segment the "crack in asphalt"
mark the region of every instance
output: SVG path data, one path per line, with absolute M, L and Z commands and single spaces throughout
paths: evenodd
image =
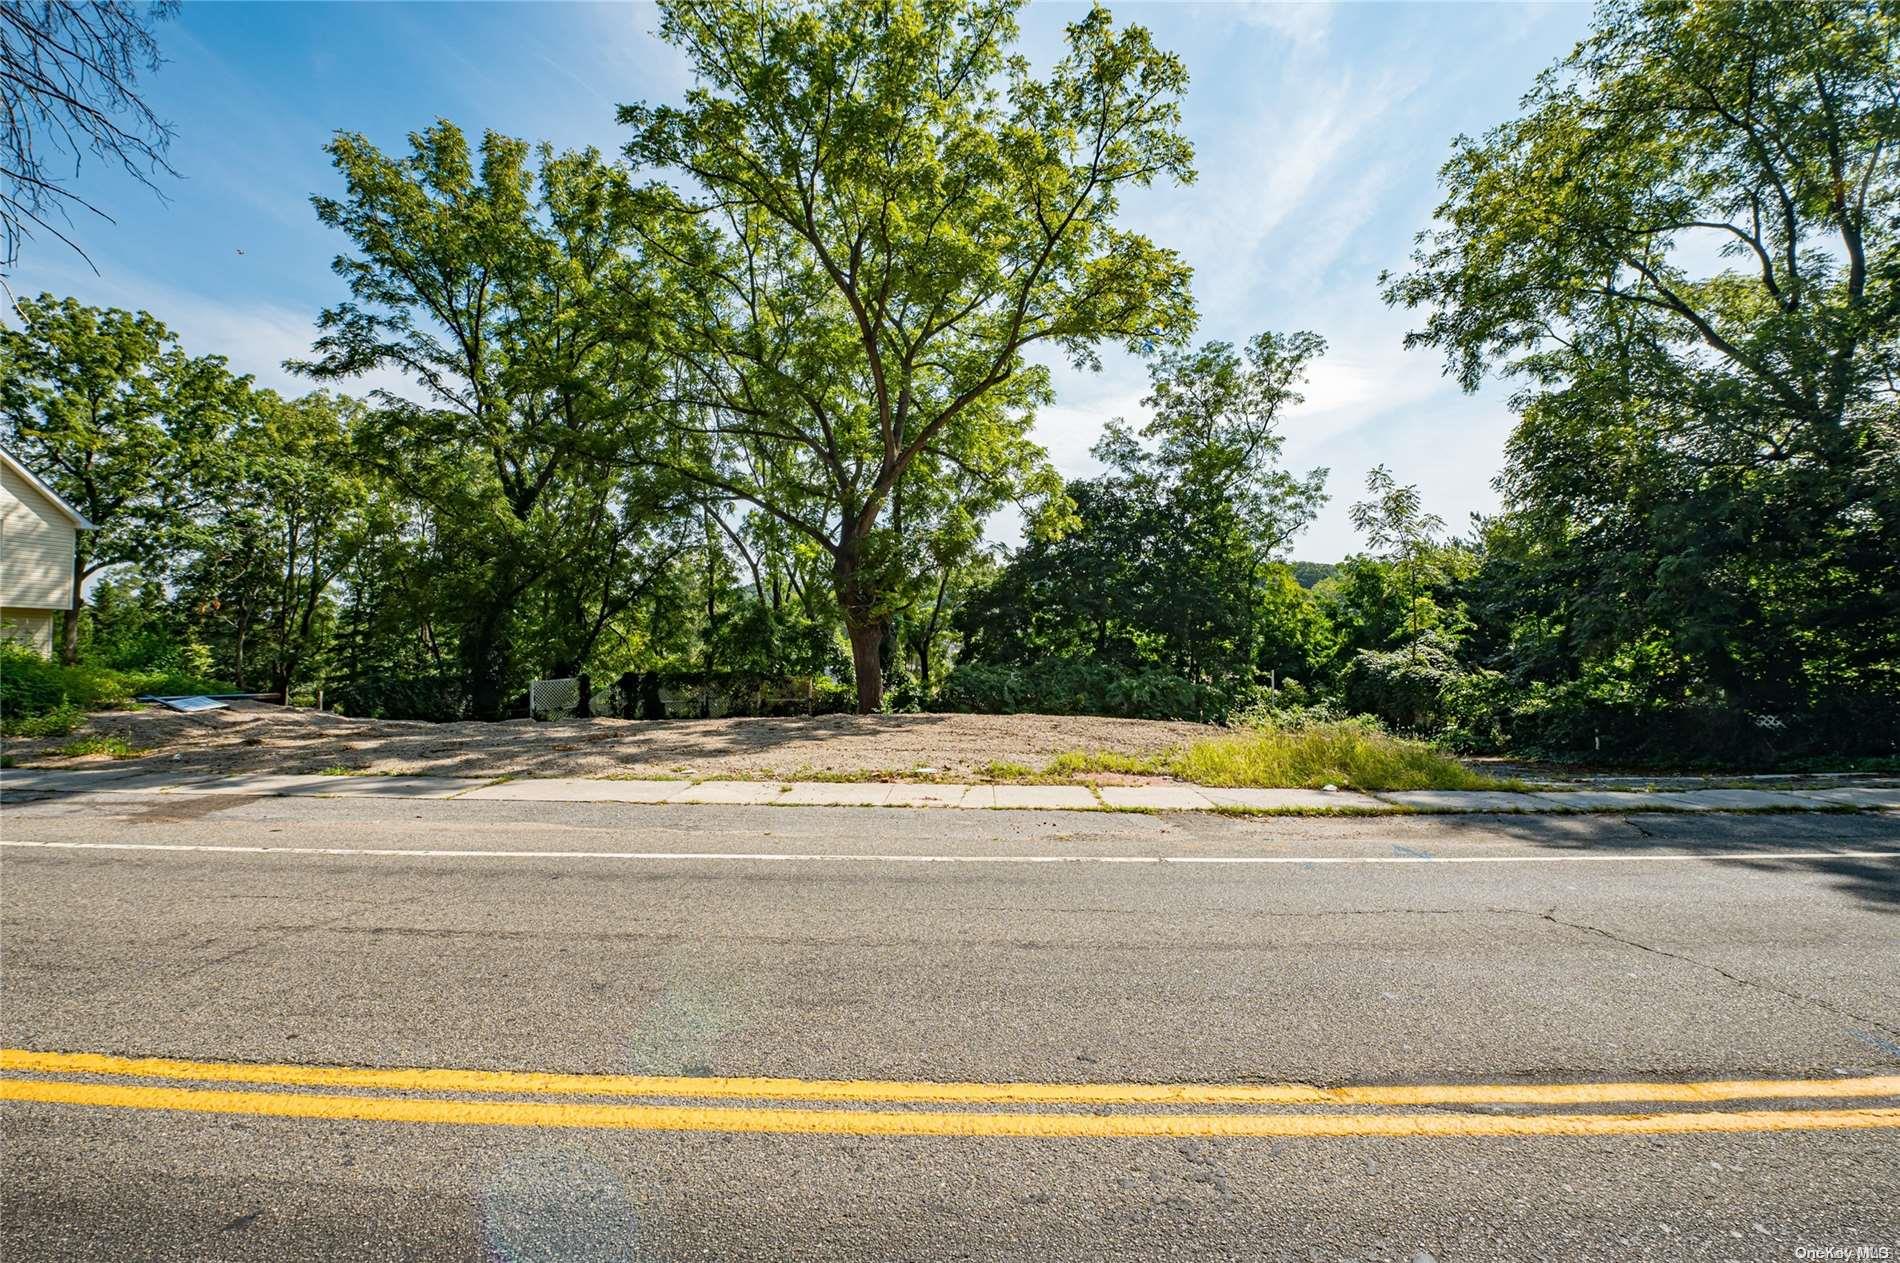
M 1741 987 L 1762 991 L 1871 1026 L 1888 1034 L 1900 1035 L 1900 1029 L 1817 996 L 1791 991 L 1760 980 L 1744 977 L 1713 963 L 1631 939 L 1592 924 L 1566 921 L 1556 916 L 1556 907 L 1540 913 L 1525 909 L 1498 909 L 1536 918 L 1567 929 L 1598 936 L 1621 945 L 1707 970 Z
M 405 906 L 414 900 L 408 899 L 389 901 L 338 900 L 325 891 L 323 897 L 332 903 L 344 902 L 352 905 L 336 916 L 305 924 L 255 927 L 251 932 L 258 936 L 252 941 L 198 965 L 176 976 L 172 981 L 183 981 L 197 976 L 240 956 L 277 944 L 297 934 L 330 929 L 362 913 L 364 904 L 372 906 Z

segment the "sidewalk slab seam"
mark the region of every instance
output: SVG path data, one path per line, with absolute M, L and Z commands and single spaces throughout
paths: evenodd
M 1065 809 L 1092 808 L 1098 805 L 1094 794 L 1086 786 L 1014 785 L 996 785 L 994 789 L 993 807 L 1020 809 Z
M 1208 810 L 1217 804 L 1199 788 L 1182 785 L 1140 785 L 1136 786 L 1102 786 L 1100 790 L 1102 801 L 1108 807 L 1156 810 Z
M 782 800 L 781 782 L 705 781 L 693 785 L 667 801 L 677 803 L 738 805 L 768 805 Z
M 888 783 L 866 782 L 793 782 L 775 801 L 782 805 L 838 806 L 881 806 L 887 803 L 894 787 Z

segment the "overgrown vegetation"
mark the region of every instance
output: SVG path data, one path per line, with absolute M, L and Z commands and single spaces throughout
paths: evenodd
M 1005 699 L 1063 675 L 1079 655 L 1098 665 L 1092 695 L 1107 700 L 1148 671 L 1180 677 L 1171 690 L 1141 689 L 1150 713 L 1194 717 L 1321 701 L 1466 750 L 1585 756 L 1628 764 L 1758 765 L 1900 754 L 1900 288 L 1900 244 L 1896 41 L 1890 12 L 1842 4 L 1757 7 L 1635 0 L 1604 6 L 1596 33 L 1532 88 L 1522 117 L 1458 145 L 1442 173 L 1446 197 L 1409 270 L 1384 278 L 1387 300 L 1426 313 L 1411 344 L 1436 349 L 1468 389 L 1496 371 L 1514 378 L 1520 421 L 1504 456 L 1504 512 L 1453 538 L 1404 481 L 1377 468 L 1352 516 L 1370 547 L 1332 570 L 1279 571 L 1215 500 L 1178 494 L 1154 512 L 1157 488 L 1190 488 L 1205 468 L 1164 439 L 1172 372 L 1158 362 L 1148 458 L 1168 466 L 1160 478 L 1117 461 L 1125 429 L 1097 449 L 1110 473 L 1071 487 L 1081 525 L 1058 541 L 1031 541 L 961 613 L 970 651 L 948 698 Z M 1250 414 L 1219 375 L 1198 373 L 1203 435 L 1215 438 Z
M 1199 773 L 1279 784 L 1457 783 L 1424 746 L 1649 764 L 1788 765 L 1900 757 L 1900 125 L 1893 15 L 1881 7 L 1610 0 L 1589 39 L 1532 87 L 1518 118 L 1454 145 L 1437 219 L 1383 289 L 1466 388 L 1505 375 L 1517 386 L 1497 516 L 1447 528 L 1399 471 L 1375 469 L 1351 515 L 1366 549 L 1334 565 L 1286 560 L 1328 492 L 1328 471 L 1284 468 L 1281 436 L 1324 341 L 1308 331 L 1201 339 L 1181 258 L 1119 222 L 1123 191 L 1193 178 L 1179 116 L 1187 69 L 1142 30 L 1091 10 L 1041 77 L 1019 61 L 1009 0 L 897 6 L 886 21 L 845 0 L 798 6 L 664 3 L 660 26 L 700 80 L 683 101 L 625 106 L 626 162 L 433 124 L 397 153 L 339 134 L 317 215 L 338 233 L 340 290 L 303 371 L 338 386 L 371 369 L 409 378 L 410 391 L 283 398 L 184 346 L 154 317 L 41 296 L 0 332 L 0 430 L 10 446 L 101 527 L 81 535 L 89 605 L 62 628 L 59 669 L 0 658 L 8 732 L 154 690 L 286 688 L 360 715 L 444 719 L 519 714 L 530 680 L 585 673 L 630 714 L 651 714 L 662 684 L 699 693 L 707 710 L 762 709 L 803 681 L 802 706 L 1112 715 L 1235 723 L 1194 756 Z M 1063 481 L 1028 436 L 1051 391 L 1039 352 L 1090 364 L 1104 346 L 1127 346 L 1151 365 L 1141 415 L 1105 422 L 1096 477 Z M 1008 503 L 1026 510 L 1020 548 L 986 548 L 985 518 Z
M 1368 719 L 1254 723 L 1191 742 L 1182 749 L 1147 758 L 1100 752 L 1070 751 L 1048 762 L 1040 777 L 1060 781 L 1102 775 L 1166 776 L 1214 787 L 1231 787 L 1390 790 L 1431 789 L 1516 789 L 1522 784 L 1475 772 L 1421 741 L 1391 735 Z
M 126 708 L 140 695 L 170 696 L 234 691 L 232 684 L 172 669 L 122 670 L 92 662 L 69 667 L 45 660 L 21 645 L 0 641 L 0 720 L 7 736 L 39 739 L 69 733 L 90 710 Z
M 1204 785 L 1234 787 L 1251 786 L 1383 790 L 1444 789 L 1510 789 L 1522 786 L 1473 771 L 1422 742 L 1388 735 L 1374 725 L 1361 720 L 1239 729 L 1193 743 L 1171 762 L 1171 771 L 1180 778 Z
M 95 735 L 76 740 L 56 749 L 54 753 L 63 757 L 103 756 L 118 759 L 139 757 L 149 751 L 134 747 L 122 737 Z
M 1364 720 L 1297 720 L 1286 723 L 1265 722 L 1236 727 L 1172 750 L 1148 756 L 1079 750 L 1058 754 L 1039 769 L 1015 762 L 996 761 L 983 768 L 984 779 L 1020 783 L 1072 783 L 1119 777 L 1168 777 L 1216 787 L 1388 790 L 1433 789 L 1523 789 L 1521 782 L 1475 772 L 1422 741 L 1390 735 L 1375 722 Z

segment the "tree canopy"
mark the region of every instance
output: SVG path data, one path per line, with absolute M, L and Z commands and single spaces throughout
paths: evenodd
M 0 327 L 0 428 L 7 445 L 94 525 L 76 536 L 73 578 L 77 600 L 91 576 L 116 563 L 157 561 L 180 545 L 178 535 L 197 485 L 188 475 L 246 404 L 246 380 L 231 377 L 220 357 L 189 358 L 170 331 L 149 314 L 87 307 L 71 299 L 44 295 L 15 304 L 22 328 Z M 77 657 L 77 620 L 66 620 L 61 655 L 70 665 Z
M 1032 539 L 962 613 L 970 652 L 976 659 L 1022 666 L 1085 657 L 1135 670 L 1166 671 L 1194 684 L 1244 690 L 1277 674 L 1308 675 L 1314 641 L 1285 613 L 1310 601 L 1289 572 L 1273 563 L 1324 502 L 1324 468 L 1299 477 L 1279 467 L 1284 412 L 1301 401 L 1296 388 L 1324 343 L 1312 334 L 1267 334 L 1254 338 L 1243 353 L 1221 341 L 1159 355 L 1150 364 L 1149 417 L 1139 428 L 1119 418 L 1109 423 L 1094 453 L 1109 469 L 1098 479 L 1070 483 L 1075 526 L 1060 538 Z
M 1601 9 L 1597 31 L 1535 85 L 1520 117 L 1477 139 L 1461 138 L 1443 172 L 1447 197 L 1406 273 L 1385 278 L 1389 300 L 1429 311 L 1410 343 L 1436 349 L 1467 388 L 1495 368 L 1518 378 L 1520 419 L 1500 482 L 1510 513 L 1492 534 L 1509 548 L 1510 600 L 1492 584 L 1500 617 L 1560 630 L 1568 673 L 1647 643 L 1671 668 L 1653 684 L 1679 700 L 1763 714 L 1820 706 L 1892 705 L 1900 660 L 1900 218 L 1900 15 L 1888 4 L 1692 4 L 1669 0 L 1627 0 Z
M 358 452 L 425 514 L 440 558 L 435 588 L 449 600 L 439 614 L 460 628 L 459 651 L 475 714 L 497 718 L 525 666 L 566 676 L 577 669 L 615 613 L 643 594 L 651 565 L 680 551 L 664 507 L 679 489 L 640 456 L 655 448 L 665 361 L 653 322 L 665 303 L 657 270 L 643 266 L 624 175 L 591 151 L 559 154 L 489 132 L 475 152 L 459 129 L 445 121 L 412 137 L 408 156 L 389 158 L 360 136 L 339 134 L 329 148 L 347 189 L 343 198 L 314 198 L 319 218 L 344 232 L 354 250 L 335 261 L 355 300 L 325 311 L 309 374 L 329 381 L 389 368 L 412 380 L 420 398 L 379 390 L 357 438 Z M 526 604 L 537 591 L 546 600 L 531 662 L 517 648 Z
M 1035 405 L 1047 399 L 1047 374 L 1028 355 L 1043 346 L 1087 365 L 1103 341 L 1143 346 L 1184 336 L 1194 322 L 1187 267 L 1176 254 L 1115 223 L 1120 193 L 1162 179 L 1190 182 L 1192 153 L 1178 126 L 1186 68 L 1137 25 L 1118 29 L 1102 7 L 1067 28 L 1067 53 L 1044 75 L 1014 52 L 1016 0 L 755 5 L 738 0 L 680 0 L 662 5 L 661 36 L 685 52 L 698 82 L 682 104 L 623 106 L 630 157 L 644 169 L 684 176 L 685 190 L 657 181 L 643 191 L 655 217 L 648 244 L 665 257 L 683 293 L 676 326 L 681 427 L 696 439 L 668 461 L 680 473 L 767 513 L 823 550 L 851 643 L 861 710 L 877 709 L 883 689 L 877 654 L 903 578 L 902 485 L 969 474 L 1020 499 L 1056 489 L 1042 453 L 1026 440 Z

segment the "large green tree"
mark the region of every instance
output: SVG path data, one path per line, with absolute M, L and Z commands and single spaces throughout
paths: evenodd
M 1376 465 L 1368 474 L 1365 485 L 1370 497 L 1351 506 L 1349 517 L 1383 561 L 1390 563 L 1399 594 L 1406 637 L 1414 653 L 1420 636 L 1431 620 L 1420 602 L 1430 603 L 1421 593 L 1427 585 L 1443 581 L 1444 575 L 1437 563 L 1445 524 L 1439 516 L 1426 511 L 1417 484 L 1400 484 L 1384 465 Z
M 92 522 L 95 529 L 78 532 L 73 565 L 74 604 L 63 625 L 61 654 L 68 664 L 77 661 L 79 616 L 85 583 L 105 567 L 128 562 L 157 563 L 175 548 L 198 500 L 212 490 L 191 474 L 246 403 L 247 380 L 231 376 L 220 357 L 189 358 L 170 331 L 149 313 L 97 308 L 45 294 L 16 304 L 21 328 L 0 327 L 0 436 L 31 468 Z
M 1325 468 L 1297 475 L 1280 466 L 1285 412 L 1301 401 L 1298 387 L 1324 343 L 1313 334 L 1265 334 L 1240 349 L 1221 341 L 1158 355 L 1150 366 L 1149 418 L 1138 427 L 1116 418 L 1094 451 L 1109 469 L 1101 478 L 1069 484 L 1077 525 L 1059 539 L 1030 540 L 962 616 L 975 655 L 987 661 L 1023 664 L 1043 659 L 1089 657 L 1137 670 L 1163 670 L 1194 682 L 1231 690 L 1249 687 L 1269 673 L 1308 672 L 1304 647 L 1319 641 L 1301 630 L 1292 645 L 1283 633 L 1302 624 L 1287 608 L 1311 604 L 1275 560 L 1324 502 Z
M 684 52 L 698 81 L 682 104 L 624 106 L 630 156 L 645 169 L 684 176 L 685 192 L 657 182 L 646 190 L 652 242 L 669 257 L 685 296 L 675 311 L 680 443 L 668 461 L 684 474 L 755 506 L 823 549 L 852 646 L 860 710 L 881 704 L 880 645 L 910 569 L 888 515 L 902 483 L 962 469 L 1021 495 L 1056 489 L 1045 460 L 1027 439 L 1033 407 L 1048 396 L 1048 374 L 1029 357 L 1042 348 L 1086 365 L 1105 341 L 1144 346 L 1183 337 L 1193 322 L 1188 269 L 1176 254 L 1116 225 L 1119 196 L 1158 179 L 1192 180 L 1191 150 L 1178 125 L 1186 69 L 1136 25 L 1119 29 L 1099 7 L 1068 28 L 1065 54 L 1043 75 L 1014 53 L 1017 0 L 837 0 L 786 6 L 731 0 L 672 0 L 662 5 L 661 35 Z
M 217 666 L 243 689 L 266 678 L 275 692 L 308 682 L 309 669 L 328 642 L 325 624 L 334 604 L 334 587 L 364 541 L 362 515 L 369 491 L 350 454 L 351 434 L 363 411 L 357 401 L 320 391 L 292 401 L 267 390 L 252 392 L 235 423 L 205 455 L 194 475 L 208 487 L 199 512 L 178 534 L 178 549 L 166 569 L 195 622 L 218 653 Z
M 641 591 L 644 572 L 673 554 L 661 540 L 674 517 L 673 489 L 642 456 L 654 442 L 663 355 L 653 322 L 664 303 L 642 258 L 624 175 L 591 151 L 558 153 L 490 132 L 475 150 L 455 125 L 442 121 L 412 137 L 407 156 L 387 156 L 361 136 L 341 133 L 328 147 L 347 189 L 341 198 L 313 198 L 320 220 L 346 234 L 353 250 L 335 261 L 354 298 L 324 312 L 314 360 L 301 367 L 318 378 L 347 379 L 372 370 L 392 370 L 413 381 L 416 397 L 379 390 L 355 448 L 380 478 L 427 512 L 436 593 L 445 598 L 473 714 L 498 718 L 527 670 L 577 670 L 613 617 Z M 535 593 L 537 631 L 525 646 L 520 635 Z
M 1651 639 L 1694 667 L 1683 675 L 1705 698 L 1747 710 L 1802 708 L 1826 697 L 1900 694 L 1900 386 L 1900 9 L 1889 3 L 1618 0 L 1599 9 L 1595 32 L 1537 83 L 1518 118 L 1477 139 L 1460 138 L 1443 172 L 1447 196 L 1406 274 L 1386 278 L 1387 299 L 1430 311 L 1409 342 L 1443 351 L 1448 369 L 1468 388 L 1494 367 L 1519 375 L 1521 417 L 1502 482 L 1513 516 L 1514 582 L 1528 622 L 1564 628 L 1573 663 Z

